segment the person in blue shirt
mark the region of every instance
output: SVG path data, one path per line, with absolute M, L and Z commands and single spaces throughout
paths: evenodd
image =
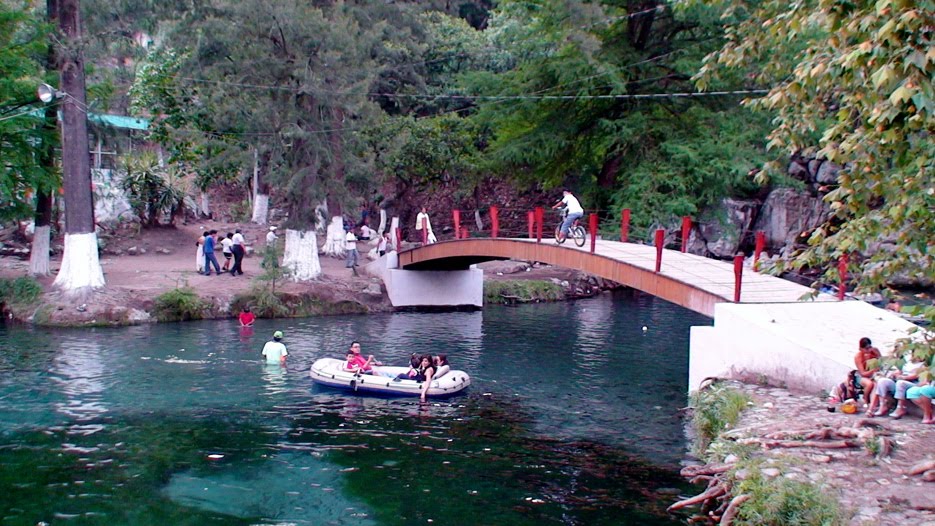
M 205 238 L 204 246 L 205 262 L 205 275 L 207 276 L 211 274 L 211 265 L 213 264 L 217 275 L 221 274 L 220 266 L 214 252 L 216 243 L 217 230 L 211 230 Z

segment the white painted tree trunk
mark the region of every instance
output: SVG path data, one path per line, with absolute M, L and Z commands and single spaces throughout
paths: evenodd
M 388 244 L 387 251 L 394 250 L 399 251 L 397 244 L 399 240 L 398 232 L 399 228 L 399 216 L 392 218 L 390 225 L 390 241 Z
M 264 225 L 267 223 L 269 204 L 269 195 L 257 193 L 255 197 L 253 209 L 252 222 L 257 224 Z
M 322 271 L 318 253 L 317 238 L 315 231 L 299 231 L 287 229 L 285 233 L 285 244 L 283 266 L 290 270 L 291 276 L 294 281 L 308 281 L 314 279 L 320 275 Z
M 205 191 L 201 191 L 200 196 L 200 213 L 205 217 L 210 217 L 211 213 L 210 202 L 208 193 Z
M 379 209 L 380 218 L 380 222 L 378 230 L 377 228 L 377 232 L 381 237 L 385 231 L 387 224 L 387 215 L 385 209 Z
M 344 229 L 343 219 L 339 216 L 334 216 L 327 228 L 327 236 L 326 241 L 322 249 L 322 254 L 339 258 L 345 256 L 345 239 L 346 233 Z
M 35 229 L 31 245 L 30 262 L 30 267 L 29 274 L 33 276 L 46 276 L 50 275 L 49 264 L 50 232 L 51 230 L 49 225 L 37 227 Z
M 477 231 L 483 231 L 484 229 L 484 225 L 480 211 L 481 210 L 475 210 L 474 213 L 475 224 L 477 228 Z
M 315 229 L 318 234 L 325 235 L 326 231 L 326 221 L 325 221 L 328 216 L 328 212 L 327 203 L 323 203 L 315 207 L 316 229 Z
M 98 245 L 96 232 L 80 234 L 66 234 L 64 241 L 64 252 L 61 267 L 54 282 L 55 286 L 70 294 L 85 294 L 94 289 L 104 287 L 105 281 L 98 255 Z

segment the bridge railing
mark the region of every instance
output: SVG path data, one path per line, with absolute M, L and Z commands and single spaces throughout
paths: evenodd
M 496 238 L 523 238 L 534 239 L 541 244 L 543 236 L 550 237 L 562 219 L 556 215 L 552 220 L 548 218 L 544 207 L 529 209 L 494 205 L 486 209 L 470 210 L 454 209 L 448 217 L 436 217 L 431 223 L 423 217 L 421 227 L 417 232 L 418 243 L 429 244 L 429 236 L 434 235 L 437 241 L 458 240 L 483 237 Z M 611 239 L 617 237 L 617 217 L 619 217 L 619 241 L 625 243 L 652 244 L 656 249 L 655 272 L 661 272 L 664 249 L 676 245 L 682 253 L 688 251 L 692 232 L 706 225 L 689 216 L 682 216 L 679 232 L 670 232 L 661 227 L 634 228 L 632 224 L 632 209 L 626 208 L 619 210 L 588 210 L 587 223 L 591 253 L 595 252 L 597 238 L 603 233 Z M 766 234 L 763 230 L 750 233 L 753 237 L 752 271 L 760 272 L 760 261 L 766 246 Z M 839 261 L 838 267 L 839 281 L 827 287 L 836 290 L 839 300 L 846 298 L 848 259 L 845 254 Z M 741 297 L 743 268 L 746 257 L 742 252 L 733 257 L 735 280 L 734 301 L 739 302 Z M 401 246 L 403 239 L 402 231 L 397 230 L 396 235 L 397 246 Z

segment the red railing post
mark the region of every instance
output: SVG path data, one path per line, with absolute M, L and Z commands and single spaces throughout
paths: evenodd
M 589 216 L 589 227 L 591 243 L 590 251 L 592 254 L 595 252 L 596 244 L 596 238 L 598 227 L 598 215 L 595 213 L 591 213 Z
M 843 253 L 839 260 L 838 265 L 839 279 L 840 281 L 837 295 L 839 300 L 844 300 L 846 291 L 847 268 L 848 262 L 848 255 Z
M 428 221 L 427 217 L 422 217 L 422 226 L 421 230 L 422 232 L 422 244 L 425 245 L 427 244 L 428 234 Z
M 535 210 L 537 229 L 537 243 L 541 243 L 543 233 L 543 229 L 544 213 L 543 207 L 536 207 Z
M 757 231 L 755 234 L 755 247 L 753 268 L 757 273 L 759 270 L 759 263 L 760 257 L 765 247 L 765 231 Z
M 401 230 L 398 226 L 395 231 L 395 247 L 398 254 L 401 250 L 401 245 L 402 241 Z
M 528 221 L 528 238 L 532 239 L 534 236 L 534 232 L 535 216 L 533 211 L 529 211 L 527 215 Z
M 627 208 L 622 210 L 621 219 L 621 242 L 628 242 L 628 237 L 629 231 L 631 210 Z
M 734 297 L 734 302 L 739 304 L 741 295 L 742 273 L 743 268 L 744 256 L 743 254 L 734 255 L 734 274 L 735 278 Z
M 467 239 L 469 236 L 469 232 L 467 227 L 462 225 L 460 233 L 460 239 Z
M 492 205 L 489 210 L 491 221 L 492 228 L 491 235 L 492 238 L 497 238 L 499 231 L 499 226 L 498 207 Z
M 692 225 L 692 221 L 691 217 L 687 216 L 682 216 L 681 237 L 681 252 L 684 253 L 687 251 L 689 236 L 691 231 Z
M 660 272 L 661 268 L 661 264 L 664 241 L 665 232 L 662 228 L 655 230 L 656 263 L 655 266 L 655 272 Z
M 452 210 L 454 227 L 455 239 L 459 239 L 461 238 L 460 234 L 461 230 L 460 225 L 460 210 Z

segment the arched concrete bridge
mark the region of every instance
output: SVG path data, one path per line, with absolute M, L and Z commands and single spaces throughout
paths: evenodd
M 537 261 L 581 270 L 645 292 L 713 318 L 713 325 L 692 327 L 690 339 L 689 387 L 694 388 L 705 377 L 763 375 L 780 384 L 815 391 L 842 380 L 851 368 L 858 338 L 868 335 L 885 354 L 897 339 L 906 337 L 913 325 L 892 313 L 859 301 L 837 301 L 832 295 L 820 294 L 808 300 L 813 289 L 743 268 L 740 302 L 734 302 L 735 273 L 732 262 L 724 262 L 671 250 L 663 250 L 660 272 L 655 272 L 656 250 L 654 246 L 598 240 L 592 255 L 589 244 L 580 249 L 568 243 L 560 246 L 552 240 L 489 238 L 473 238 L 443 242 L 390 254 L 368 266 L 369 271 L 382 277 L 394 306 L 482 305 L 483 298 L 483 272 L 470 266 L 483 261 L 511 259 Z
M 398 255 L 399 269 L 421 271 L 453 271 L 469 269 L 471 265 L 485 261 L 510 259 L 536 261 L 579 270 L 643 291 L 707 316 L 714 317 L 715 304 L 734 301 L 735 279 L 733 264 L 664 248 L 660 272 L 655 272 L 656 248 L 652 246 L 601 240 L 596 241 L 595 253 L 591 254 L 589 244 L 579 249 L 570 241 L 560 246 L 553 240 L 544 240 L 539 244 L 533 239 L 473 238 L 464 240 L 446 241 L 403 251 Z M 803 300 L 813 292 L 811 288 L 796 284 L 783 279 L 757 273 L 748 268 L 742 274 L 740 303 L 791 303 Z M 835 297 L 820 293 L 813 301 L 832 301 Z

